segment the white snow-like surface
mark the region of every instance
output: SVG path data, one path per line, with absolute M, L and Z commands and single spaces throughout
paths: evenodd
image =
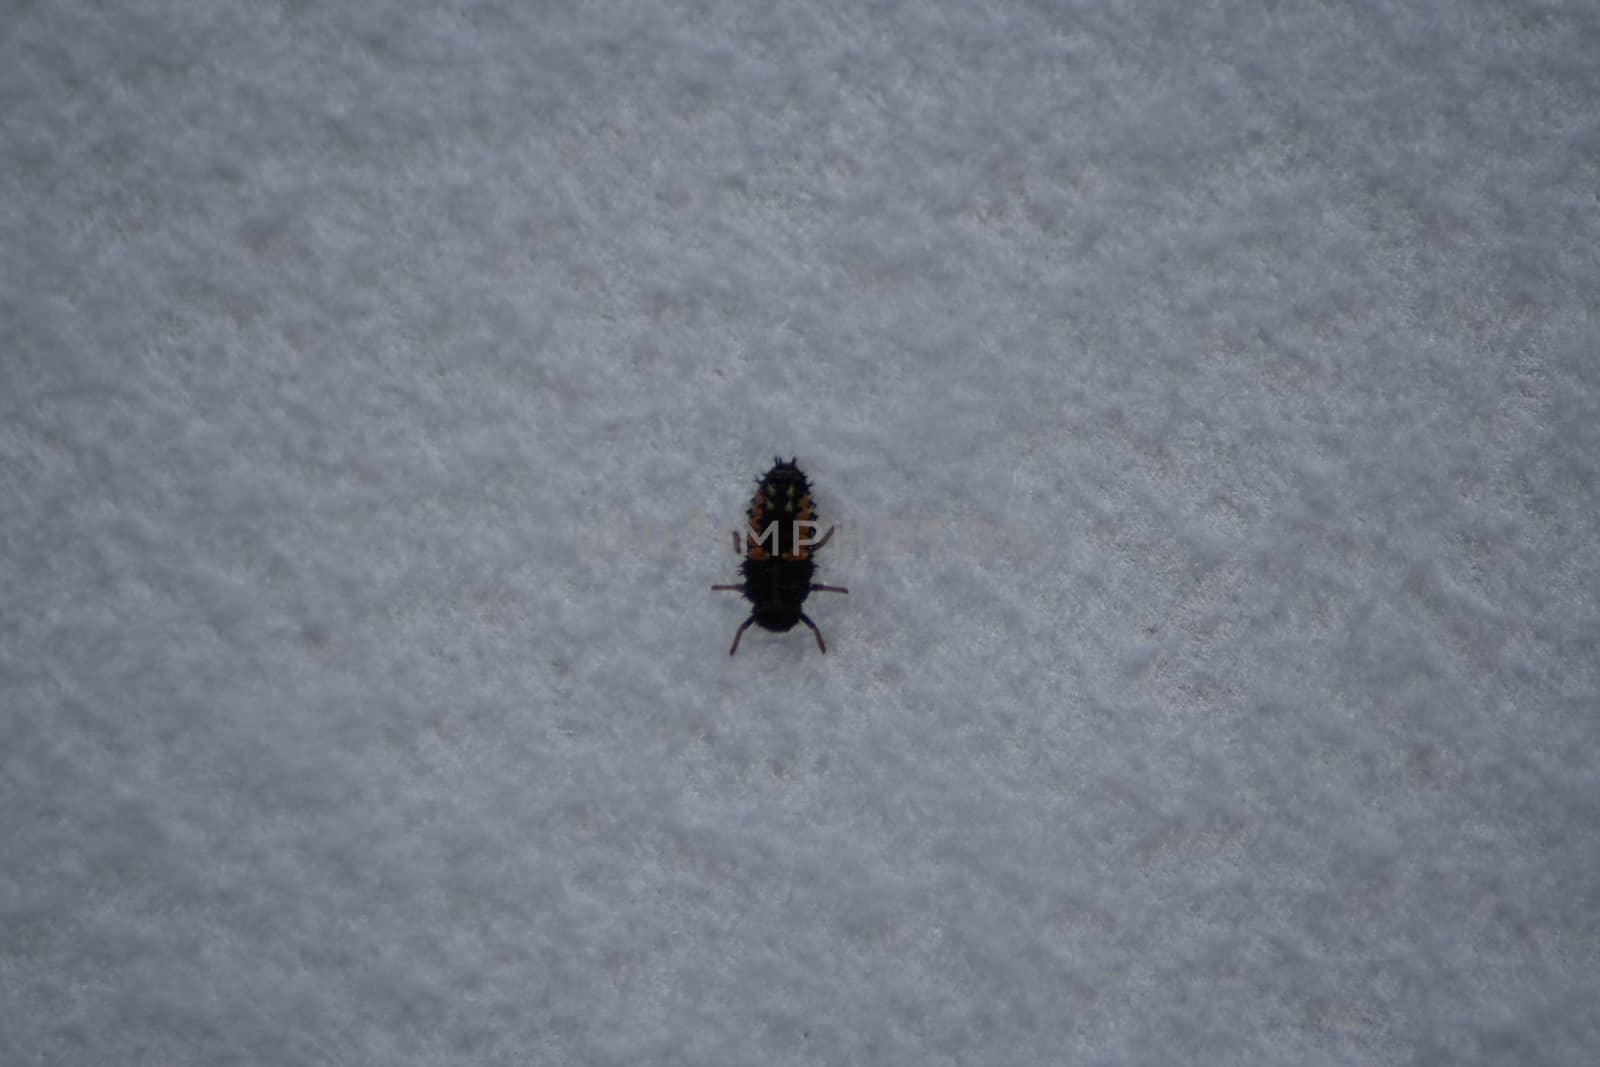
M 1578 2 L 1163 3 L 303 2 L 41 0 L 8 4 L 0 28 L 0 1063 L 11 1065 L 432 1064 L 1594 1064 L 1600 1049 L 1600 7 Z M 818 574 L 852 590 L 807 604 L 830 643 L 754 630 L 727 656 L 744 601 L 707 588 L 737 575 L 727 533 L 772 455 L 799 456 L 838 535 Z

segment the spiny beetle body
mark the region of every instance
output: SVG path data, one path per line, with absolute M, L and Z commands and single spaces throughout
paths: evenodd
M 729 654 L 735 654 L 745 631 L 753 624 L 774 632 L 786 632 L 800 622 L 811 629 L 823 654 L 827 649 L 819 629 L 801 608 L 810 591 L 847 592 L 846 588 L 812 583 L 815 553 L 832 537 L 834 527 L 819 539 L 812 537 L 817 526 L 815 505 L 811 499 L 809 481 L 793 459 L 786 463 L 776 456 L 773 467 L 761 477 L 747 513 L 747 530 L 733 532 L 734 550 L 743 555 L 742 583 L 712 586 L 713 590 L 739 591 L 754 607 L 737 632 Z

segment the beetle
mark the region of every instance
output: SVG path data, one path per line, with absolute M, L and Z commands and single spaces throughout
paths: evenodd
M 807 477 L 792 458 L 788 463 L 774 456 L 774 465 L 761 477 L 749 507 L 743 549 L 739 530 L 733 532 L 734 551 L 744 557 L 741 567 L 742 581 L 736 584 L 712 585 L 712 591 L 739 591 L 753 606 L 749 617 L 740 625 L 728 654 L 734 655 L 745 631 L 753 624 L 773 632 L 786 632 L 801 622 L 813 632 L 820 651 L 826 654 L 826 645 L 820 630 L 801 607 L 812 591 L 848 593 L 844 587 L 813 583 L 814 553 L 830 540 L 836 528 L 831 526 L 825 535 L 814 542 L 801 528 L 816 529 L 816 511 Z

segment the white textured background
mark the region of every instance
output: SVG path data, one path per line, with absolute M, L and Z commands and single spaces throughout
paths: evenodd
M 0 1054 L 4 1065 L 445 1064 L 1589 1064 L 1600 1047 L 1600 7 L 1577 2 L 1160 3 L 300 2 L 10 0 L 0 21 Z M 820 574 L 853 590 L 809 604 L 831 645 L 753 630 L 730 661 L 742 601 L 706 588 L 736 575 L 727 539 L 753 479 L 777 452 L 798 455 L 841 533 Z M 998 538 L 933 537 L 935 520 Z

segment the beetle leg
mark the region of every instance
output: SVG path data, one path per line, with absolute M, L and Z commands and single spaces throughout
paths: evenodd
M 826 648 L 821 632 L 811 619 L 802 612 L 799 619 L 810 628 L 816 638 L 820 651 L 825 654 Z
M 753 614 L 739 627 L 729 653 L 731 656 L 735 654 L 743 634 L 755 621 Z

